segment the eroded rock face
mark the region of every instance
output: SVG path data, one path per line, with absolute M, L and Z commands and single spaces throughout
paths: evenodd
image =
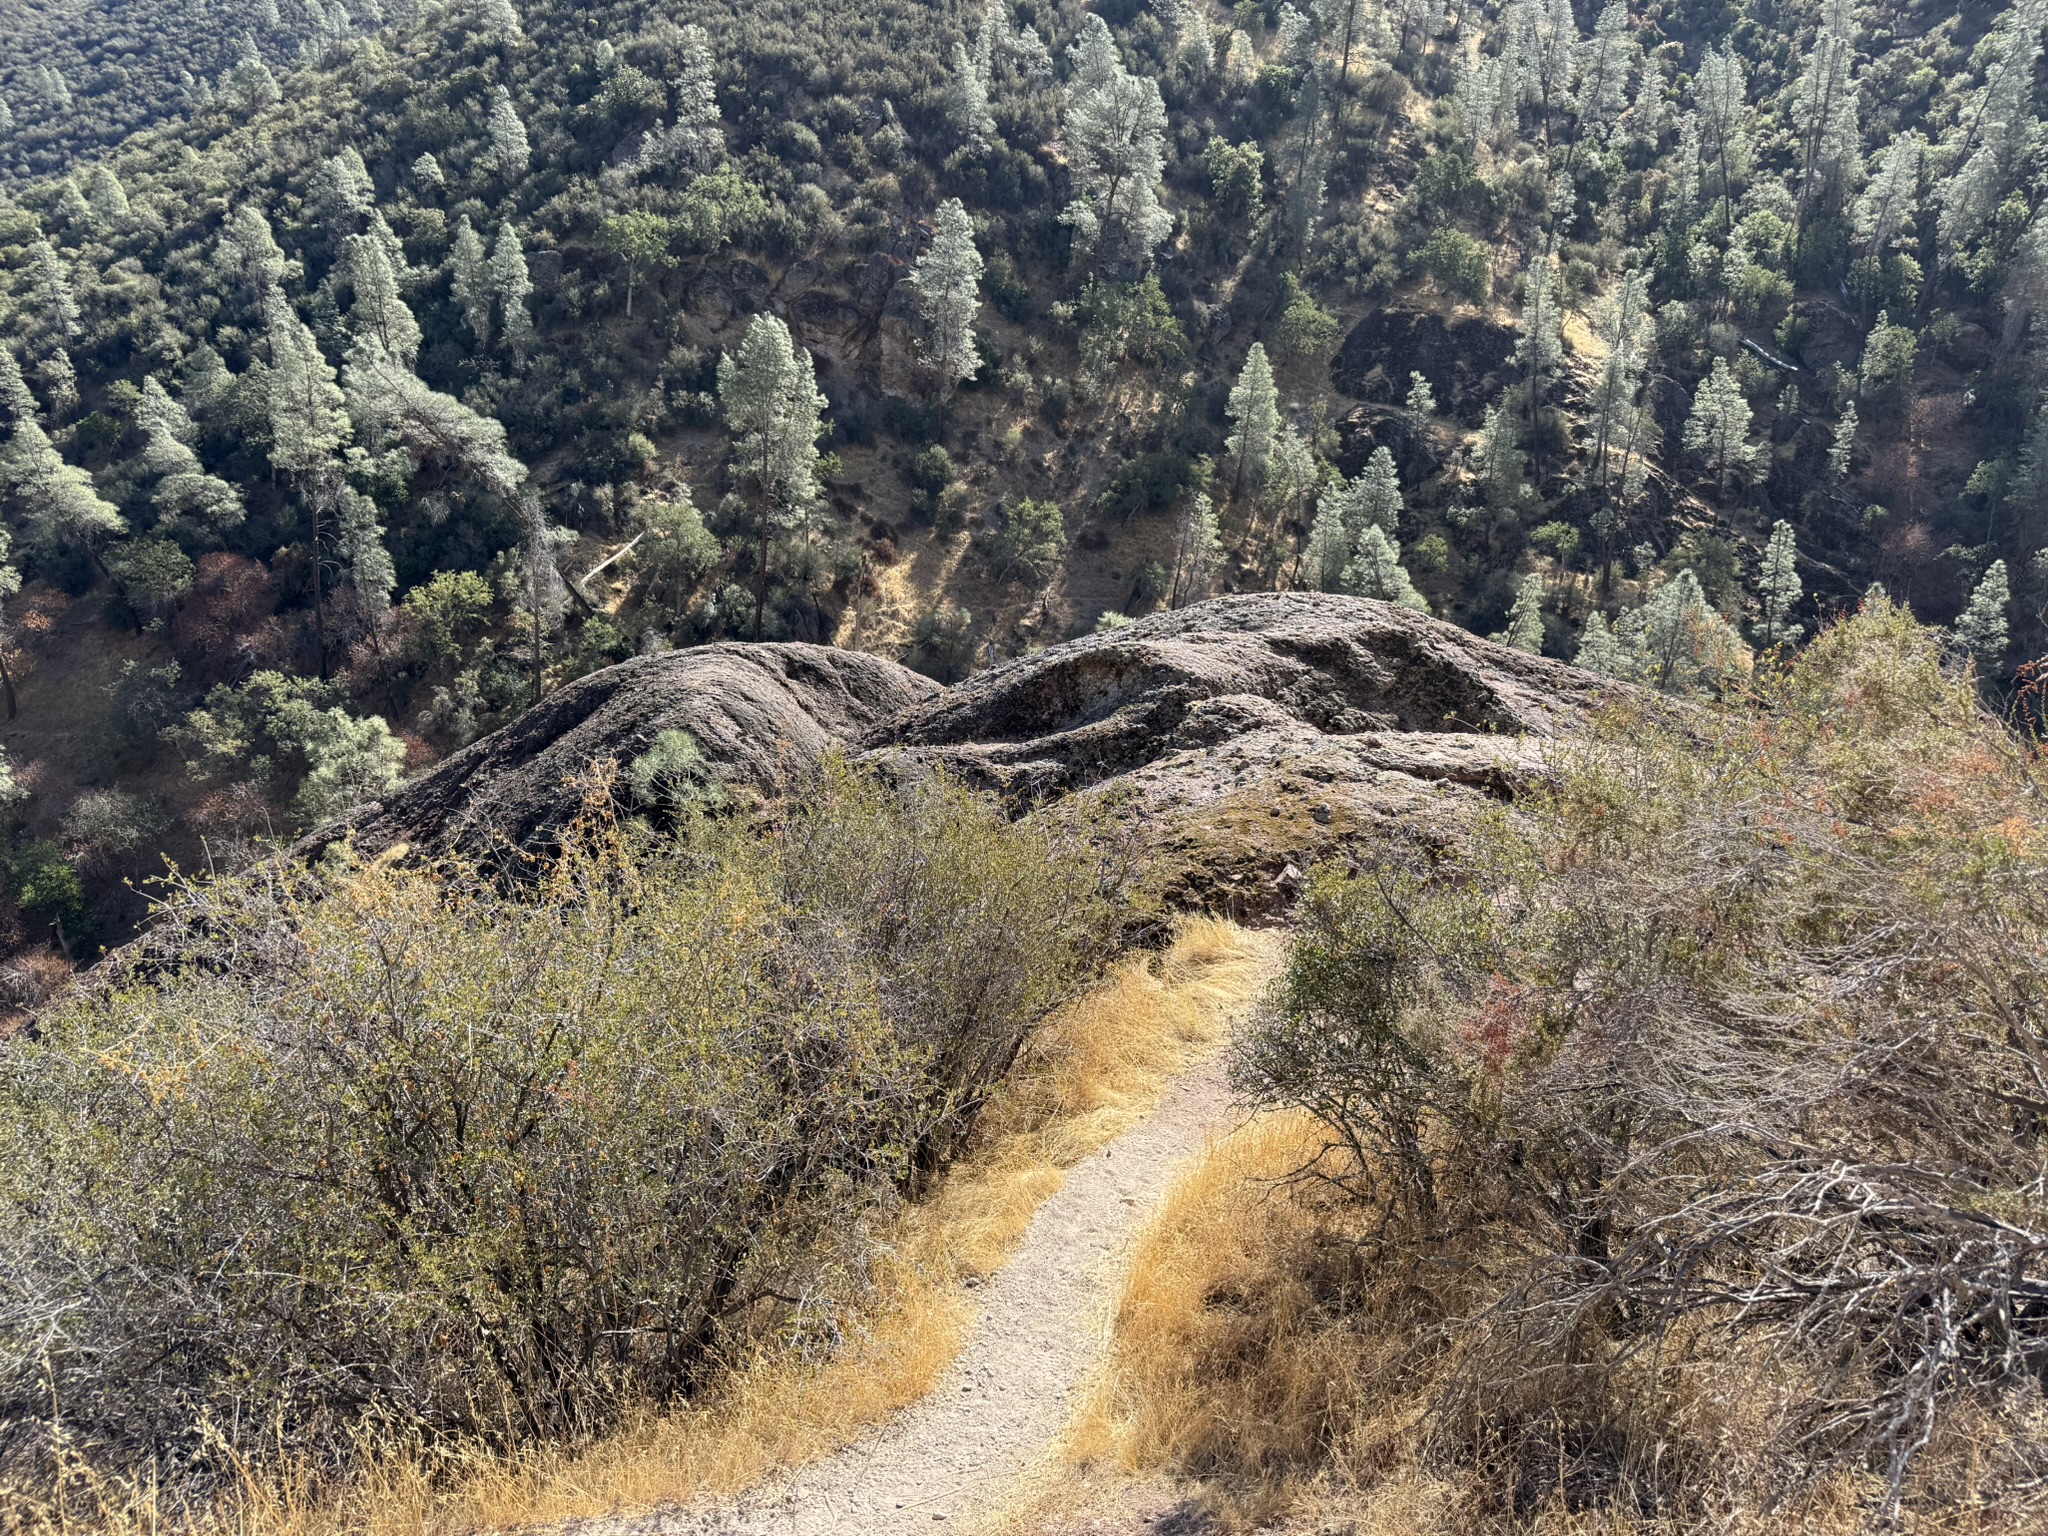
M 1541 767 L 1545 745 L 1573 732 L 1613 689 L 1593 676 L 1485 641 L 1453 626 L 1375 601 L 1293 592 L 1229 597 L 1065 643 L 945 688 L 881 658 L 811 646 L 727 644 L 639 659 L 580 680 L 500 732 L 454 755 L 415 783 L 315 836 L 314 849 L 350 829 L 363 852 L 401 843 L 432 850 L 542 845 L 580 809 L 593 763 L 634 758 L 664 729 L 687 729 L 728 784 L 774 795 L 834 747 L 897 778 L 944 770 L 1002 796 L 1020 816 L 1086 817 L 1130 832 L 1172 899 L 1253 914 L 1285 904 L 1308 863 L 1361 840 L 1395 836 L 1442 843 Z

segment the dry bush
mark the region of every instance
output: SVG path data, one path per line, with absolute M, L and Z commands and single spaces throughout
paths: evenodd
M 1756 1496 L 1773 1419 L 1797 1403 L 1796 1383 L 1769 1358 L 1739 1359 L 1674 1336 L 1658 1364 L 1665 1382 L 1655 1421 L 1636 1426 L 1677 1452 L 1711 1442 L 1725 1466 L 1720 1496 L 1685 1515 L 1628 1501 L 1590 1499 L 1568 1445 L 1522 1458 L 1496 1444 L 1483 1454 L 1444 1457 L 1431 1414 L 1440 1392 L 1461 1390 L 1455 1335 L 1485 1303 L 1484 1287 L 1441 1268 L 1417 1283 L 1414 1271 L 1360 1262 L 1370 1215 L 1323 1183 L 1294 1177 L 1309 1159 L 1327 1155 L 1324 1132 L 1310 1116 L 1285 1111 L 1254 1118 L 1181 1175 L 1136 1244 L 1104 1367 L 1068 1432 L 1065 1478 L 1004 1529 L 1091 1531 L 1117 1502 L 1121 1478 L 1164 1472 L 1195 1481 L 1179 1489 L 1210 1524 L 1225 1530 L 1333 1528 L 1371 1536 L 1835 1536 L 1869 1530 L 1881 1478 L 1828 1469 L 1771 1499 Z M 1922 1453 L 1913 1475 L 1915 1530 L 1967 1536 L 2016 1536 L 2039 1527 L 2039 1498 L 2012 1493 L 2011 1452 L 2048 1432 L 2048 1413 L 1998 1420 L 1965 1408 Z
M 842 1302 L 868 1285 L 869 1233 L 957 1145 L 1026 1038 L 1098 959 L 1120 915 L 1100 865 L 937 779 L 903 794 L 831 767 L 770 836 L 708 823 L 657 849 L 594 827 L 528 892 L 511 896 L 460 868 L 271 868 L 180 892 L 148 941 L 0 1056 L 0 1419 L 12 1476 L 50 1487 L 61 1465 L 92 1465 L 118 1484 L 151 1468 L 177 1493 L 268 1476 L 261 1463 L 291 1464 L 317 1480 L 381 1437 L 415 1440 L 424 1467 L 445 1447 L 580 1437 L 703 1391 L 762 1342 L 827 1349 Z
M 1971 681 L 1946 671 L 1939 640 L 1882 602 L 1825 635 L 1749 711 L 1677 715 L 1625 708 L 1586 748 L 1557 760 L 1554 784 L 1444 858 L 1390 854 L 1313 879 L 1290 969 L 1235 1065 L 1253 1103 L 1303 1116 L 1316 1133 L 1293 1167 L 1296 1212 L 1243 1252 L 1287 1261 L 1266 1275 L 1220 1262 L 1176 1368 L 1229 1390 L 1200 1413 L 1154 1383 L 1164 1427 L 1130 1431 L 1170 1465 L 1249 1478 L 1297 1466 L 1366 1483 L 1401 1466 L 1457 1485 L 1466 1519 L 1514 1528 L 1577 1515 L 1698 1527 L 1839 1506 L 1850 1524 L 1949 1520 L 2015 1530 L 2048 1511 L 2048 1463 L 2038 1431 L 2048 1344 L 2048 826 L 2036 756 L 1980 710 Z M 1226 1208 L 1209 1248 L 1251 1220 Z M 1343 1398 L 1315 1393 L 1317 1379 L 1343 1379 Z
M 1221 1045 L 1224 1024 L 1271 978 L 1280 948 L 1272 936 L 1192 918 L 1164 953 L 1131 960 L 1047 1021 L 980 1123 L 965 1154 L 937 1180 L 928 1197 L 876 1229 L 870 1288 L 837 1315 L 831 1343 L 761 1336 L 701 1400 L 667 1411 L 638 1408 L 614 1431 L 588 1445 L 525 1445 L 509 1451 L 477 1443 L 403 1441 L 368 1445 L 338 1480 L 305 1463 L 256 1471 L 212 1512 L 204 1528 L 218 1536 L 323 1536 L 340 1529 L 366 1536 L 412 1536 L 533 1526 L 738 1491 L 773 1470 L 825 1455 L 927 1393 L 957 1352 L 973 1315 L 972 1292 L 961 1283 L 1003 1263 L 1065 1167 L 1086 1157 L 1150 1109 L 1176 1069 Z M 73 1456 L 68 1509 L 115 1536 L 142 1536 L 169 1526 L 161 1489 L 99 1476 L 88 1459 Z M 65 1528 L 54 1500 L 17 1503 L 21 1526 L 41 1536 Z

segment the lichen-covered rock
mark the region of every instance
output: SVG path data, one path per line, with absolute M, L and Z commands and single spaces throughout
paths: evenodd
M 315 836 L 313 849 L 350 830 L 364 852 L 402 843 L 428 850 L 542 845 L 580 809 L 594 762 L 629 762 L 664 729 L 687 729 L 727 784 L 773 796 L 835 748 L 898 779 L 941 770 L 1003 796 L 1019 815 L 1085 818 L 1129 832 L 1171 900 L 1253 913 L 1284 904 L 1306 864 L 1346 846 L 1391 835 L 1441 843 L 1542 766 L 1544 744 L 1571 733 L 1614 687 L 1590 675 L 1483 640 L 1453 626 L 1378 601 L 1292 592 L 1228 597 L 1057 645 L 944 688 L 881 658 L 811 646 L 726 644 L 636 660 L 580 680 L 500 732 L 455 755 L 416 782 Z

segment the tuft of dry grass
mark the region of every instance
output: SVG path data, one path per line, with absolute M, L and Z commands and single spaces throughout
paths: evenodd
M 494 1454 L 480 1448 L 368 1447 L 348 1482 L 250 1480 L 209 1525 L 209 1536 L 440 1536 L 635 1512 L 746 1488 L 769 1473 L 827 1455 L 927 1393 L 958 1351 L 975 1311 L 967 1283 L 999 1268 L 1021 1239 L 1038 1205 L 1059 1187 L 1065 1171 L 1145 1116 L 1176 1073 L 1220 1048 L 1231 1020 L 1270 980 L 1281 956 L 1281 939 L 1215 919 L 1185 919 L 1168 950 L 1129 961 L 1040 1029 L 999 1099 L 984 1113 L 970 1149 L 925 1201 L 904 1211 L 883 1236 L 865 1304 L 842 1324 L 842 1346 L 819 1358 L 765 1344 L 702 1403 L 679 1411 L 649 1412 L 592 1445 Z M 121 1489 L 98 1483 L 81 1463 L 65 1505 L 19 1512 L 0 1527 L 43 1536 L 88 1529 L 124 1536 L 152 1536 L 173 1527 L 149 1488 Z
M 1274 1112 L 1249 1121 L 1184 1170 L 1137 1240 L 1103 1368 L 1080 1401 L 1062 1446 L 1063 1480 L 1003 1523 L 1005 1531 L 1093 1530 L 1139 1480 L 1170 1488 L 1221 1530 L 1343 1528 L 1358 1536 L 1845 1536 L 1872 1531 L 1877 1474 L 1834 1470 L 1779 1504 L 1750 1495 L 1765 1484 L 1748 1473 L 1749 1446 L 1771 1442 L 1762 1422 L 1800 1388 L 1783 1361 L 1744 1359 L 1680 1338 L 1660 1359 L 1673 1454 L 1718 1461 L 1720 1496 L 1684 1519 L 1501 1487 L 1510 1458 L 1452 1462 L 1431 1454 L 1424 1409 L 1437 1376 L 1451 1368 L 1458 1315 L 1482 1299 L 1360 1271 L 1354 1260 L 1358 1215 L 1315 1181 L 1289 1178 L 1325 1145 L 1318 1123 L 1301 1112 Z M 2016 1536 L 2044 1528 L 2039 1498 L 2017 1507 L 1993 1474 L 2013 1434 L 2048 1434 L 2048 1407 L 2023 1425 L 1978 1414 L 1937 1436 L 1917 1477 L 1911 1530 L 1948 1536 Z

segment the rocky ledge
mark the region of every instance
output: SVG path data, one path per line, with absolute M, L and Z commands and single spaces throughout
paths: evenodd
M 631 761 L 664 730 L 688 730 L 713 772 L 734 788 L 774 797 L 832 749 L 901 777 L 940 767 L 1002 796 L 1022 815 L 1094 814 L 1134 831 L 1173 899 L 1257 912 L 1284 900 L 1308 862 L 1365 837 L 1451 838 L 1479 807 L 1507 796 L 1541 765 L 1545 743 L 1569 735 L 1611 694 L 1612 684 L 1384 603 L 1322 594 L 1286 593 L 1223 598 L 1068 642 L 997 666 L 951 689 L 878 657 L 814 646 L 724 644 L 636 659 L 577 681 L 502 730 L 458 752 L 412 783 L 308 839 L 312 852 L 348 833 L 365 853 L 402 843 L 429 852 L 544 846 L 581 808 L 597 763 Z

